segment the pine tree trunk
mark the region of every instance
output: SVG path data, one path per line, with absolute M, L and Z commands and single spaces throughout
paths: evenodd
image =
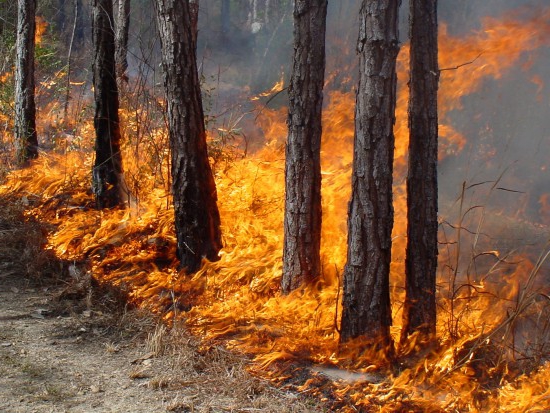
M 118 110 L 119 106 L 115 66 L 115 42 L 114 38 L 112 0 L 93 0 L 92 25 L 94 50 L 93 77 L 95 104 L 95 110 L 94 125 L 96 134 L 95 147 L 95 153 L 96 157 L 93 169 L 93 190 L 98 208 L 110 208 L 125 204 L 125 198 L 122 174 L 122 160 L 120 150 L 120 134 Z
M 354 154 L 352 178 L 352 192 L 348 215 L 348 252 L 344 275 L 343 311 L 341 326 L 341 344 L 360 336 L 363 347 L 373 346 L 390 349 L 391 341 L 389 330 L 391 323 L 389 276 L 391 257 L 391 234 L 393 225 L 392 182 L 394 143 L 393 127 L 395 122 L 396 88 L 396 58 L 399 50 L 398 29 L 398 9 L 401 1 L 389 0 L 364 0 L 361 7 L 358 46 L 360 74 L 356 100 Z
M 438 225 L 437 221 L 438 203 L 437 176 L 438 136 L 437 96 L 439 77 L 437 35 L 437 0 L 410 0 L 410 36 L 411 40 L 410 63 L 410 74 L 409 127 L 410 131 L 409 154 L 409 167 L 407 181 L 408 222 L 406 264 L 406 294 L 402 340 L 414 332 L 418 332 L 425 338 L 434 338 L 436 323 L 436 303 L 435 299 L 437 258 L 438 253 L 437 236 Z
M 327 0 L 296 0 L 294 12 L 294 54 L 292 74 L 289 90 L 289 114 L 288 119 L 289 133 L 286 147 L 284 241 L 282 291 L 287 293 L 297 288 L 305 282 L 312 282 L 320 276 L 321 269 L 320 256 L 321 224 L 321 176 L 320 153 L 322 126 L 321 119 L 325 63 L 325 36 L 327 5 Z
M 114 3 L 116 6 L 115 12 L 116 12 L 115 26 L 116 30 L 115 35 L 115 58 L 117 79 L 119 80 L 119 85 L 121 81 L 128 82 L 127 73 L 128 63 L 127 58 L 130 18 L 130 0 L 115 0 Z
M 203 256 L 212 261 L 219 259 L 218 253 L 222 246 L 216 188 L 208 158 L 204 125 L 204 117 L 196 61 L 195 44 L 188 0 L 156 0 L 158 27 L 160 32 L 164 75 L 164 83 L 167 101 L 167 111 L 172 159 L 171 167 L 177 241 L 177 251 L 181 266 L 189 272 L 193 272 L 200 268 Z
M 15 125 L 16 159 L 18 163 L 22 165 L 38 156 L 38 144 L 36 124 L 35 87 L 34 72 L 35 26 L 36 0 L 18 0 L 17 36 L 16 43 L 15 93 Z

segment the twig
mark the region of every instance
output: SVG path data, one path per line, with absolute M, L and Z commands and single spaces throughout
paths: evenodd
M 464 66 L 472 64 L 484 53 L 482 52 L 480 53 L 479 53 L 477 57 L 476 57 L 471 61 L 460 64 L 454 67 L 445 68 L 439 69 L 439 72 L 454 70 L 456 70 Z

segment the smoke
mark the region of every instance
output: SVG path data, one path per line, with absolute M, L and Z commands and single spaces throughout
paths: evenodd
M 544 197 L 550 190 L 549 168 L 546 151 L 550 143 L 550 122 L 547 86 L 550 76 L 548 44 L 522 53 L 513 65 L 496 78 L 488 76 L 480 83 L 477 91 L 466 94 L 460 98 L 461 107 L 444 116 L 446 122 L 467 139 L 463 150 L 443 156 L 440 165 L 440 209 L 443 219 L 450 220 L 463 186 L 476 185 L 466 193 L 471 205 L 482 204 L 486 211 L 492 210 L 508 217 L 546 225 L 550 223 L 550 211 L 544 210 Z M 263 137 L 253 112 L 258 105 L 250 102 L 250 97 L 268 89 L 283 77 L 288 85 L 292 55 L 292 1 L 271 1 L 269 10 L 264 7 L 268 2 L 243 0 L 227 2 L 223 14 L 219 2 L 205 0 L 200 3 L 198 58 L 203 84 L 205 108 L 213 127 L 232 126 L 261 141 Z M 353 94 L 357 76 L 357 57 L 355 51 L 360 0 L 329 1 L 327 28 L 327 96 L 330 89 Z M 474 0 L 439 0 L 439 20 L 451 37 L 464 38 L 483 31 L 487 17 L 497 20 L 515 18 L 519 21 L 527 21 L 543 13 L 545 0 L 488 0 L 481 2 Z M 160 87 L 159 53 L 153 14 L 150 10 L 136 4 L 132 11 L 134 22 L 149 20 L 149 24 L 132 24 L 130 63 L 130 74 L 149 76 L 149 83 Z M 408 40 L 408 1 L 404 0 L 400 12 L 400 36 L 404 46 Z M 271 108 L 280 109 L 286 107 L 286 93 L 280 93 L 274 98 L 269 96 L 260 100 Z M 481 60 L 455 70 L 466 72 L 480 69 Z M 468 62 L 456 60 L 457 66 Z

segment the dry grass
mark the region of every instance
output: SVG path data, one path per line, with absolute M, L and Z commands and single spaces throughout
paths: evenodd
M 99 285 L 83 262 L 61 262 L 43 249 L 46 240 L 44 229 L 37 223 L 24 217 L 26 203 L 16 198 L 0 199 L 0 270 L 20 273 L 31 282 L 48 286 L 49 316 L 68 315 L 62 329 L 54 337 L 78 340 L 84 339 L 103 340 L 106 353 L 113 354 L 130 345 L 143 349 L 143 356 L 135 360 L 127 376 L 151 391 L 169 392 L 165 406 L 167 412 L 208 412 L 217 411 L 246 412 L 318 412 L 326 410 L 317 402 L 294 393 L 274 388 L 268 381 L 255 377 L 247 371 L 249 360 L 245 356 L 233 353 L 218 345 L 203 345 L 180 324 L 169 327 L 147 311 L 128 307 L 125 293 L 107 285 Z M 57 401 L 63 398 L 65 393 L 59 388 L 52 385 L 36 390 L 37 398 L 44 401 Z M 43 373 L 25 365 L 24 370 L 31 376 Z

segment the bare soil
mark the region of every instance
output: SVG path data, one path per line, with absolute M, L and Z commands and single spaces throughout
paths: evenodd
M 250 375 L 246 369 L 248 361 L 245 357 L 233 354 L 220 347 L 202 345 L 182 327 L 168 328 L 143 311 L 127 309 L 119 296 L 98 287 L 89 274 L 76 263 L 61 263 L 53 259 L 42 249 L 43 231 L 38 224 L 23 221 L 20 211 L 0 199 L 0 412 L 7 412 L 310 412 L 326 411 L 314 401 L 292 392 L 272 387 L 270 383 Z

